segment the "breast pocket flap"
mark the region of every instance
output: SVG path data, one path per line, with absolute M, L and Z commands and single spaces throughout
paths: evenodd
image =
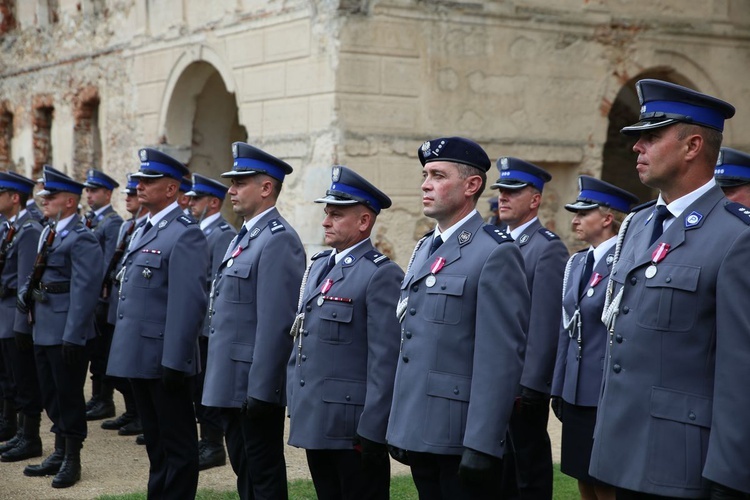
M 230 359 L 237 361 L 245 362 L 250 363 L 253 361 L 254 344 L 250 344 L 235 342 L 233 342 L 230 347 Z
M 326 379 L 323 383 L 323 401 L 329 403 L 360 405 L 364 405 L 366 396 L 366 385 L 364 382 L 338 379 Z
M 443 275 L 437 274 L 434 286 L 427 288 L 427 294 L 439 294 L 455 296 L 459 296 L 463 295 L 464 286 L 466 281 L 466 276 L 455 276 Z
M 134 264 L 138 266 L 153 268 L 161 268 L 162 256 L 159 254 L 143 253 L 139 253 L 134 259 Z
M 700 268 L 693 266 L 659 264 L 657 267 L 657 273 L 653 278 L 646 280 L 646 287 L 670 288 L 692 292 L 697 289 L 700 272 Z
M 232 267 L 226 269 L 223 273 L 227 277 L 233 277 L 245 279 L 249 277 L 251 272 L 252 264 L 239 264 L 235 263 Z

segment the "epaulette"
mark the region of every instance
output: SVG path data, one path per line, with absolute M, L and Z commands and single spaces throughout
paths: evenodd
M 23 228 L 28 228 L 32 226 L 32 223 L 30 222 L 25 223 L 22 227 Z
M 78 226 L 80 227 L 76 227 L 75 230 L 78 233 L 83 233 L 89 231 L 90 231 L 90 229 L 84 226 Z
M 507 232 L 502 230 L 497 227 L 493 225 L 486 224 L 482 227 L 489 235 L 499 243 L 512 242 L 513 240 Z
M 325 250 L 318 252 L 311 257 L 311 260 L 315 260 L 321 257 L 327 256 L 331 254 L 333 250 L 329 249 L 327 250 Z
M 219 225 L 219 229 L 223 230 L 221 231 L 226 231 L 230 229 L 231 226 L 227 223 L 221 223 L 223 224 Z
M 269 221 L 268 226 L 272 234 L 277 233 L 275 232 L 285 231 L 286 229 L 284 225 L 277 219 L 273 219 Z
M 651 207 L 655 204 L 657 200 L 651 200 L 651 201 L 644 203 L 632 208 L 631 212 L 637 212 L 643 209 Z
M 543 227 L 537 231 L 541 234 L 548 240 L 551 241 L 558 239 L 560 237 L 553 232 Z
M 366 253 L 363 257 L 368 260 L 372 261 L 378 267 L 383 264 L 389 261 L 389 257 L 375 250 L 371 250 Z
M 737 217 L 743 222 L 747 225 L 750 225 L 750 209 L 742 204 L 734 202 L 729 203 L 725 204 L 725 208 L 728 212 Z
M 184 214 L 177 217 L 177 220 L 186 226 L 189 226 L 197 223 L 197 221 L 191 217 L 188 216 Z

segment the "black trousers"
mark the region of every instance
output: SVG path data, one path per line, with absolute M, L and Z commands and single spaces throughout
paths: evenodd
M 142 425 L 150 464 L 148 487 L 148 498 L 164 500 L 171 499 L 178 500 L 195 498 L 198 482 L 199 469 L 197 432 L 192 400 L 193 377 L 187 377 L 185 386 L 174 392 L 166 391 L 160 379 L 130 379 Z
M 107 364 L 112 340 L 115 327 L 107 322 L 107 316 L 108 304 L 104 303 L 100 301 L 97 305 L 95 316 L 95 327 L 97 335 L 89 341 L 88 346 L 90 354 L 90 369 L 92 377 L 103 378 L 106 373 Z
M 228 454 L 232 467 L 237 477 L 237 488 L 241 500 L 284 500 L 288 499 L 286 468 L 283 450 L 284 444 L 283 437 L 285 413 L 285 407 L 278 407 L 262 418 L 248 418 L 240 414 L 240 410 L 235 408 L 221 409 Z
M 412 476 L 419 495 L 420 500 L 497 500 L 502 498 L 500 489 L 501 483 L 499 476 L 495 481 L 488 482 L 480 486 L 466 485 L 458 475 L 458 469 L 461 459 L 461 455 L 441 455 L 409 451 L 408 454 Z
M 87 430 L 85 402 L 83 390 L 85 382 L 88 361 L 84 354 L 76 363 L 68 364 L 62 359 L 62 345 L 48 346 L 35 345 L 34 350 L 40 389 L 44 408 L 52 423 L 52 432 L 65 438 L 71 438 L 83 441 L 87 435 Z
M 362 466 L 361 455 L 358 451 L 353 450 L 306 450 L 308 465 L 315 488 L 318 500 L 385 500 L 389 499 L 390 475 L 390 461 L 384 461 L 383 465 L 375 470 L 364 470 Z
M 633 491 L 620 488 L 616 488 L 616 499 L 619 500 L 680 500 L 676 497 L 672 497 L 662 496 L 651 494 Z
M 550 439 L 547 430 L 549 415 L 549 397 L 543 399 L 525 404 L 517 403 L 514 407 L 509 425 L 509 435 L 503 467 L 503 499 L 538 500 L 552 500 L 553 471 Z
M 42 399 L 39 384 L 34 351 L 33 348 L 22 351 L 18 349 L 14 338 L 0 340 L 0 349 L 5 366 L 14 388 L 15 395 L 14 399 L 15 407 L 25 415 L 34 416 L 40 415 L 42 410 Z
M 208 343 L 208 337 L 199 336 L 199 351 L 202 370 L 196 377 L 196 381 L 194 393 L 194 402 L 196 415 L 197 419 L 200 424 L 214 429 L 219 431 L 223 431 L 223 427 L 221 413 L 220 409 L 215 407 L 209 407 L 202 405 L 202 399 L 205 376 L 205 369 L 207 361 Z

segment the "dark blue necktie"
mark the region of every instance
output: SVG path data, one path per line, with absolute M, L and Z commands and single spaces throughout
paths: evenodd
M 653 244 L 663 233 L 663 225 L 664 221 L 671 217 L 672 215 L 669 211 L 665 205 L 658 205 L 656 208 L 656 212 L 651 222 L 653 224 L 652 233 L 649 246 L 653 245 Z
M 594 253 L 591 249 L 587 255 L 585 266 L 582 274 L 579 287 L 579 291 L 582 293 L 588 284 L 593 271 L 595 259 L 594 257 Z
M 443 243 L 443 241 L 440 235 L 437 235 L 433 240 L 430 250 L 430 255 L 432 255 Z
M 328 259 L 325 267 L 319 276 L 317 281 L 317 285 L 318 285 L 322 282 L 324 277 L 327 276 L 332 269 L 335 265 L 335 254 L 331 254 Z
M 238 233 L 236 237 L 235 242 L 232 248 L 236 248 L 238 245 L 239 247 L 240 242 L 245 235 L 246 235 L 248 231 L 246 226 L 243 225 L 241 229 Z

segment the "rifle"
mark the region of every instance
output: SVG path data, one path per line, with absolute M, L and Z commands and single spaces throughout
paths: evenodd
M 5 222 L 8 225 L 7 230 L 5 237 L 0 245 L 0 276 L 2 275 L 6 263 L 7 255 L 7 251 L 8 247 L 12 241 L 16 232 L 16 228 L 15 225 L 9 222 Z
M 137 220 L 141 213 L 142 207 L 139 207 L 139 209 L 131 220 L 131 223 L 124 234 L 122 239 L 119 243 L 109 263 L 103 280 L 102 287 L 101 297 L 106 300 L 109 296 L 110 290 L 114 280 L 115 270 L 124 255 L 131 237 L 135 229 Z
M 57 215 L 56 220 L 49 227 L 49 231 L 36 257 L 23 297 L 23 303 L 28 309 L 28 320 L 30 325 L 34 325 L 33 303 L 35 299 L 34 292 L 40 287 L 42 276 L 47 266 L 47 260 L 49 251 L 49 247 L 53 244 L 56 233 L 56 228 L 61 216 L 61 210 Z

